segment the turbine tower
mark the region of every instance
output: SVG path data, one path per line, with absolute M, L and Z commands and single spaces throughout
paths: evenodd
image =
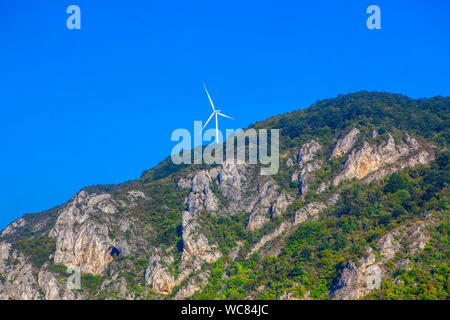
M 220 112 L 222 110 L 216 110 L 213 103 L 211 98 L 209 94 L 205 84 L 203 82 L 204 87 L 213 110 L 213 112 L 208 119 L 202 129 L 203 130 L 212 118 L 214 116 L 215 116 L 216 128 L 216 137 L 215 142 L 218 143 L 219 136 L 218 131 L 219 133 L 218 126 L 218 115 L 234 120 L 234 119 Z

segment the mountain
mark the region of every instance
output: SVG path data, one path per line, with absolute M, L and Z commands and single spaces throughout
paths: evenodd
M 403 95 L 375 92 L 359 92 L 319 101 L 308 108 L 276 116 L 250 126 L 254 129 L 280 129 L 280 169 L 274 176 L 259 175 L 259 165 L 226 163 L 219 165 L 174 165 L 169 157 L 136 180 L 117 185 L 100 185 L 84 188 L 65 204 L 39 214 L 28 214 L 10 224 L 0 235 L 0 299 L 351 299 L 449 299 L 449 180 L 449 118 L 450 98 L 411 99 Z M 67 282 L 73 278 L 73 266 L 79 267 L 81 274 L 81 289 L 68 289 Z

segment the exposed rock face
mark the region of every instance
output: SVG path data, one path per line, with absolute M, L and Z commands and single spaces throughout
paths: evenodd
M 268 213 L 272 203 L 276 200 L 275 197 L 278 193 L 279 187 L 272 181 L 267 181 L 262 185 L 258 185 L 258 199 L 256 203 L 250 216 L 250 221 L 252 221 L 256 216 L 260 216 L 264 215 L 266 219 L 264 220 L 268 221 L 267 217 L 267 213 Z M 248 229 L 252 230 L 260 227 L 261 225 L 256 226 L 256 224 L 252 224 L 252 222 L 249 222 Z
M 225 163 L 220 170 L 218 177 L 220 192 L 228 199 L 227 210 L 232 214 L 240 212 L 248 212 L 250 215 L 249 222 L 247 226 L 247 230 L 252 231 L 261 228 L 270 218 L 279 214 L 293 201 L 292 197 L 282 191 L 271 176 L 267 176 L 263 178 L 255 174 L 255 169 L 246 164 L 241 164 Z
M 220 184 L 219 188 L 222 194 L 226 197 L 230 199 L 236 200 L 240 200 L 241 193 L 243 184 L 247 181 L 246 172 L 248 167 L 244 164 L 236 164 L 229 162 L 223 164 L 220 170 L 218 178 Z
M 172 289 L 175 284 L 175 280 L 173 275 L 170 272 L 166 266 L 173 263 L 173 258 L 168 256 L 162 258 L 158 251 L 149 258 L 148 266 L 145 273 L 145 282 L 158 292 L 163 293 L 171 293 Z
M 127 192 L 127 194 L 130 200 L 135 200 L 131 202 L 135 202 L 141 199 L 143 199 L 147 198 L 145 194 L 141 191 L 137 190 L 131 190 Z
M 316 191 L 318 194 L 322 193 L 330 187 L 330 182 L 322 182 L 318 187 Z
M 346 266 L 339 277 L 334 289 L 331 293 L 332 299 L 349 300 L 358 299 L 364 296 L 374 289 L 379 289 L 382 281 L 389 275 L 389 270 L 385 267 L 388 262 L 393 260 L 398 252 L 405 250 L 412 255 L 416 254 L 424 248 L 429 238 L 427 234 L 424 222 L 418 222 L 410 226 L 398 228 L 386 234 L 377 241 L 377 247 L 380 253 L 381 259 L 377 260 L 372 248 L 366 247 L 365 257 L 361 258 L 357 266 L 353 261 L 348 261 Z M 397 264 L 405 263 L 401 261 Z
M 189 180 L 184 179 L 177 182 L 184 187 L 190 185 L 191 191 L 186 200 L 187 210 L 182 212 L 182 234 L 183 244 L 181 260 L 179 267 L 179 275 L 176 279 L 170 272 L 167 266 L 173 263 L 173 257 L 158 251 L 151 256 L 149 260 L 149 264 L 145 274 L 145 280 L 156 292 L 167 294 L 172 292 L 173 287 L 181 282 L 192 273 L 199 271 L 204 262 L 210 263 L 214 262 L 222 256 L 219 251 L 216 244 L 210 242 L 204 234 L 200 222 L 200 217 L 206 210 L 213 213 L 218 209 L 219 202 L 211 188 L 211 184 L 217 182 L 219 171 L 218 167 L 210 170 L 202 170 L 198 172 Z M 190 292 L 191 289 L 183 287 L 181 291 Z
M 377 131 L 376 130 L 372 130 L 372 138 L 375 139 L 378 135 Z
M 380 178 L 406 167 L 427 164 L 432 158 L 431 150 L 406 133 L 404 142 L 396 142 L 390 134 L 379 146 L 369 138 L 366 142 L 357 143 L 361 136 L 359 129 L 354 128 L 334 145 L 331 157 L 346 159 L 342 173 L 326 175 L 324 154 L 330 154 L 316 139 L 310 140 L 299 149 L 292 147 L 284 155 L 289 157 L 286 161 L 289 176 L 299 183 L 299 194 L 276 177 L 259 175 L 257 168 L 248 164 L 227 162 L 222 165 L 206 170 L 193 170 L 164 179 L 164 184 L 173 177 L 171 188 L 184 189 L 181 197 L 175 197 L 176 206 L 154 206 L 152 201 L 164 201 L 160 198 L 153 199 L 147 185 L 141 188 L 146 191 L 122 189 L 119 196 L 116 191 L 85 191 L 110 189 L 87 189 L 80 192 L 63 206 L 54 209 L 50 225 L 40 222 L 34 225 L 28 218 L 16 220 L 1 233 L 0 241 L 11 241 L 24 230 L 41 231 L 32 235 L 47 236 L 56 240 L 56 249 L 41 268 L 8 242 L 0 242 L 0 299 L 78 299 L 77 293 L 65 289 L 65 283 L 61 284 L 57 271 L 53 272 L 48 263 L 81 267 L 81 272 L 109 276 L 101 285 L 103 290 L 109 286 L 123 299 L 134 299 L 140 295 L 127 287 L 127 280 L 120 276 L 123 259 L 114 259 L 114 253 L 122 256 L 131 253 L 140 260 L 136 277 L 143 277 L 150 293 L 172 294 L 174 287 L 181 286 L 174 298 L 183 299 L 191 296 L 207 284 L 210 271 L 203 268 L 205 263 L 213 263 L 222 257 L 219 245 L 214 243 L 209 224 L 203 222 L 211 215 L 221 218 L 245 213 L 248 220 L 246 231 L 250 233 L 261 228 L 275 217 L 281 217 L 282 222 L 269 233 L 262 235 L 250 250 L 238 241 L 230 256 L 233 260 L 242 255 L 257 253 L 262 257 L 278 255 L 286 238 L 303 222 L 316 220 L 339 200 L 343 186 L 339 186 L 341 181 L 355 179 L 367 182 Z M 377 241 L 378 257 L 372 248 L 366 247 L 364 257 L 355 261 L 348 261 L 331 294 L 334 299 L 358 299 L 380 285 L 381 281 L 391 275 L 385 265 L 403 250 L 413 255 L 423 249 L 428 239 L 423 222 L 410 226 L 403 226 L 386 234 Z M 152 225 L 153 209 L 162 216 L 175 212 L 181 220 L 181 240 L 177 245 L 181 253 L 175 254 L 175 244 L 170 241 L 170 249 L 153 239 L 158 230 Z M 289 205 L 300 198 L 307 201 L 289 220 L 283 214 Z M 320 168 L 323 181 L 315 181 Z M 309 198 L 317 185 L 316 198 Z M 408 264 L 407 258 L 395 264 Z M 283 298 L 291 298 L 288 291 Z
M 322 167 L 323 163 L 323 159 L 317 159 L 317 155 L 323 148 L 314 138 L 302 146 L 297 156 L 297 160 L 299 165 L 299 172 L 294 173 L 291 181 L 299 181 L 299 191 L 302 198 L 304 198 L 309 190 L 310 184 L 314 177 L 315 172 Z
M 294 226 L 299 224 L 307 220 L 311 220 L 317 218 L 318 214 L 327 208 L 327 207 L 328 206 L 321 202 L 313 202 L 308 204 L 304 207 L 298 210 L 295 214 L 293 220 L 293 224 Z
M 316 156 L 318 152 L 322 150 L 322 146 L 314 139 L 313 139 L 306 143 L 305 143 L 299 151 L 297 158 L 298 163 L 303 165 L 313 160 Z
M 0 267 L 3 266 L 7 259 L 8 259 L 11 248 L 11 244 L 7 243 L 0 243 Z
M 130 191 L 127 195 L 127 202 L 114 200 L 111 195 L 106 193 L 98 194 L 91 194 L 83 190 L 71 199 L 65 206 L 60 209 L 54 226 L 47 235 L 56 240 L 55 252 L 51 255 L 55 264 L 62 264 L 68 266 L 79 266 L 82 273 L 100 274 L 104 272 L 109 263 L 114 260 L 112 252 L 125 254 L 129 251 L 126 241 L 118 239 L 114 240 L 110 239 L 107 223 L 102 223 L 98 217 L 104 217 L 107 222 L 109 217 L 118 213 L 116 206 L 119 204 L 123 207 L 133 207 L 138 199 L 145 197 L 141 191 Z M 65 286 L 58 281 L 52 273 L 48 271 L 46 265 L 38 269 L 30 263 L 29 259 L 11 248 L 10 243 L 1 243 L 0 248 L 0 273 L 7 281 L 0 286 L 0 299 L 48 299 L 52 300 L 61 299 L 73 299 L 73 293 L 69 290 L 65 290 Z M 25 225 L 25 219 L 20 219 L 8 227 L 3 234 L 9 236 Z M 9 265 L 5 262 L 9 260 Z
M 359 268 L 355 263 L 348 261 L 346 266 L 340 276 L 336 285 L 336 290 L 333 294 L 333 299 L 348 300 L 358 299 L 368 293 L 372 289 L 381 287 L 380 286 L 383 274 L 382 269 L 374 263 L 376 259 L 372 249 L 369 246 L 366 250 L 367 257 L 363 258 L 359 261 Z
M 182 216 L 183 238 L 183 250 L 180 267 L 182 271 L 182 275 L 187 275 L 200 269 L 202 264 L 205 262 L 211 263 L 217 260 L 221 256 L 220 252 L 215 244 L 211 244 L 206 237 L 201 231 L 201 227 L 197 218 L 197 217 L 188 211 L 184 211 Z
M 273 217 L 274 216 L 281 214 L 292 200 L 292 198 L 284 193 L 280 192 L 280 189 L 271 178 L 262 185 L 258 185 L 258 192 L 252 206 L 253 207 L 250 215 L 249 222 L 246 229 L 252 231 L 260 228 L 269 221 L 269 215 Z
M 200 170 L 188 178 L 179 179 L 177 183 L 182 187 L 190 186 L 191 190 L 186 200 L 187 209 L 182 212 L 182 228 L 183 250 L 179 267 L 179 276 L 175 279 L 164 266 L 166 263 L 160 262 L 164 259 L 160 254 L 152 256 L 151 267 L 147 268 L 146 275 L 146 281 L 156 291 L 162 293 L 169 293 L 175 285 L 179 284 L 192 273 L 198 272 L 204 263 L 213 263 L 222 256 L 216 244 L 212 243 L 205 235 L 201 222 L 201 215 L 206 211 L 215 214 L 219 211 L 220 202 L 212 188 L 216 184 L 216 189 L 227 202 L 225 208 L 220 209 L 231 215 L 241 212 L 246 212 L 250 215 L 247 230 L 255 230 L 263 226 L 272 217 L 281 214 L 293 200 L 291 196 L 281 191 L 279 187 L 271 177 L 262 178 L 254 173 L 255 169 L 246 164 L 237 164 L 226 161 L 222 166 L 208 170 Z M 193 293 L 193 288 L 197 288 L 198 284 L 190 282 L 178 290 L 177 297 L 181 297 Z
M 0 243 L 0 275 L 3 281 L 0 281 L 0 300 L 29 300 L 44 299 L 48 300 L 73 299 L 73 295 L 68 290 L 64 290 L 64 285 L 58 282 L 52 273 L 46 271 L 46 266 L 43 266 L 37 275 L 31 263 L 28 262 L 27 258 L 20 254 L 16 250 L 12 250 L 10 243 Z
M 60 289 L 58 285 L 58 282 L 52 273 L 49 272 L 44 270 L 41 270 L 38 275 L 38 284 L 41 289 L 42 289 L 44 296 L 45 300 L 57 300 L 61 299 L 60 294 Z
M 248 255 L 248 257 L 257 252 L 262 248 L 263 248 L 265 244 L 274 239 L 280 236 L 285 232 L 292 228 L 292 223 L 286 222 L 282 222 L 272 233 L 264 235 L 257 243 L 253 246 Z
M 60 299 L 59 293 L 59 289 L 56 283 L 52 281 L 55 278 L 46 277 L 47 283 L 38 280 L 40 276 L 40 274 L 37 279 L 33 271 L 33 266 L 28 262 L 26 257 L 17 253 L 17 251 L 11 249 L 11 245 L 3 242 L 0 246 L 0 275 L 3 279 L 0 283 L 0 300 L 22 300 L 51 299 Z M 44 280 L 43 274 L 41 279 Z
M 112 240 L 109 235 L 108 223 L 101 223 L 97 217 L 99 213 L 106 222 L 113 218 L 112 215 L 118 212 L 116 207 L 119 205 L 123 208 L 127 207 L 131 208 L 135 206 L 137 201 L 146 196 L 140 191 L 130 191 L 127 193 L 128 197 L 127 202 L 114 200 L 111 195 L 106 193 L 100 194 L 90 194 L 83 190 L 70 200 L 61 210 L 55 225 L 49 233 L 49 237 L 56 239 L 56 248 L 54 256 L 55 263 L 70 266 L 79 266 L 83 273 L 99 274 L 105 271 L 106 266 L 113 260 L 110 247 L 116 248 L 120 247 L 122 256 L 127 253 L 128 249 L 126 242 L 118 240 Z M 130 224 L 121 218 L 117 223 L 124 232 Z
M 3 231 L 1 234 L 2 237 L 12 234 L 18 231 L 17 230 L 17 229 L 24 226 L 25 224 L 25 220 L 22 218 L 20 218 L 14 221 L 5 229 Z
M 366 141 L 361 149 L 353 151 L 346 160 L 343 172 L 335 177 L 332 185 L 337 186 L 341 181 L 355 179 L 360 180 L 374 173 L 371 179 L 384 177 L 386 175 L 407 166 L 411 166 L 428 163 L 431 158 L 427 151 L 423 150 L 419 152 L 415 152 L 419 146 L 415 143 L 409 146 L 403 143 L 396 145 L 394 138 L 389 134 L 388 140 L 384 143 L 378 146 L 372 146 Z M 387 166 L 392 165 L 404 157 L 405 159 L 397 164 L 397 167 L 389 168 Z M 408 158 L 405 156 L 411 156 Z
M 215 212 L 218 208 L 218 200 L 211 189 L 210 184 L 217 179 L 218 169 L 216 168 L 209 171 L 203 170 L 198 173 L 193 177 L 192 182 L 191 192 L 188 197 L 187 202 L 187 210 L 182 212 L 182 224 L 183 252 L 180 267 L 182 271 L 180 277 L 185 277 L 192 272 L 199 270 L 204 262 L 213 262 L 221 256 L 216 245 L 210 243 L 202 231 L 199 221 L 199 217 L 205 209 L 211 212 Z
M 195 214 L 199 214 L 202 209 L 202 206 L 205 205 L 206 210 L 211 212 L 215 212 L 218 208 L 218 200 L 212 191 L 210 187 L 211 181 L 217 179 L 218 169 L 213 169 L 209 171 L 205 170 L 201 171 L 195 175 L 192 181 L 192 192 L 190 193 L 188 203 L 189 207 L 189 211 Z
M 294 161 L 290 158 L 288 158 L 286 162 L 286 166 L 289 167 L 295 166 L 294 165 Z
M 207 285 L 209 276 L 209 271 L 204 271 L 206 272 L 201 272 L 196 276 L 189 280 L 189 281 L 186 286 L 182 287 L 176 294 L 174 298 L 179 300 L 184 299 L 193 295 L 194 295 L 195 292 L 200 290 Z
M 257 243 L 253 246 L 248 255 L 249 256 L 258 251 L 267 243 L 272 240 L 280 236 L 285 233 L 292 231 L 296 226 L 305 221 L 309 220 L 313 220 L 317 219 L 318 215 L 329 206 L 324 203 L 320 202 L 312 202 L 301 208 L 296 212 L 292 220 L 288 222 L 282 222 L 272 233 L 264 235 Z
M 402 227 L 394 230 L 388 233 L 379 239 L 377 243 L 380 251 L 380 255 L 386 260 L 390 260 L 394 258 L 397 252 L 403 249 L 402 244 L 406 245 L 405 249 L 409 254 L 414 255 L 420 251 L 423 250 L 426 244 L 429 239 L 429 236 L 426 231 L 426 226 L 425 222 L 420 221 L 408 227 Z
M 90 219 L 90 213 L 96 211 L 96 209 L 110 208 L 111 204 L 106 202 L 111 196 L 108 194 L 95 195 L 93 196 L 82 190 L 63 208 L 58 218 L 55 226 L 48 235 L 56 239 L 56 250 L 54 256 L 55 263 L 59 264 L 79 266 L 82 272 L 97 274 L 103 272 L 108 264 L 114 259 L 107 251 L 109 247 L 114 245 L 108 234 L 108 226 L 99 224 Z M 106 213 L 111 211 L 108 209 Z
M 270 216 L 275 217 L 282 214 L 287 208 L 289 204 L 293 202 L 293 197 L 288 194 L 281 192 L 272 205 L 270 210 L 272 215 Z
M 344 138 L 339 140 L 336 145 L 332 153 L 331 158 L 338 157 L 342 157 L 349 151 L 353 148 L 358 139 L 358 136 L 360 132 L 358 128 L 353 128 Z
M 365 182 L 370 182 L 374 180 L 378 180 L 392 173 L 403 169 L 407 167 L 412 167 L 420 165 L 425 165 L 429 163 L 429 162 L 433 160 L 434 156 L 425 150 L 421 150 L 411 153 L 410 155 L 398 161 L 391 165 L 383 167 L 374 172 L 367 175 L 363 180 Z
M 236 164 L 226 161 L 220 169 L 218 177 L 219 187 L 220 192 L 229 200 L 227 207 L 227 210 L 232 214 L 242 211 L 243 212 L 250 212 L 252 209 L 252 200 L 245 194 L 244 190 L 252 189 L 256 191 L 254 187 L 252 188 L 248 185 L 249 183 L 248 179 L 252 173 L 251 168 L 245 164 Z
M 33 273 L 33 268 L 31 264 L 27 263 L 25 257 L 18 257 L 14 254 L 13 258 L 15 261 L 14 265 L 3 269 L 3 276 L 5 280 L 3 284 L 0 284 L 0 299 L 5 300 L 9 299 L 16 300 L 33 300 L 40 299 L 41 297 L 37 289 L 36 279 Z

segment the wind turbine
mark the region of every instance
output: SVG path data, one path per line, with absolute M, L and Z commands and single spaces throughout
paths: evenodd
M 222 110 L 216 110 L 213 103 L 211 98 L 209 94 L 205 84 L 203 82 L 204 87 L 213 110 L 213 112 L 208 119 L 202 129 L 203 130 L 212 118 L 214 116 L 215 116 L 216 128 L 216 138 L 215 140 L 217 144 L 218 142 L 219 137 L 218 132 L 218 115 L 234 120 L 234 119 L 220 112 Z

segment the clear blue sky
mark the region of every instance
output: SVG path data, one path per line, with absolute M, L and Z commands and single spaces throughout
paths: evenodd
M 205 81 L 216 103 L 237 120 L 221 120 L 224 127 L 241 128 L 270 116 L 306 107 L 317 100 L 360 90 L 374 90 L 402 93 L 415 98 L 450 94 L 450 1 L 347 1 L 248 1 L 244 0 L 210 1 L 0 0 L 0 166 L 0 229 L 25 213 L 42 211 L 64 202 L 86 185 L 115 183 L 133 179 L 168 155 L 174 145 L 170 140 L 171 131 L 178 127 L 192 128 L 193 120 L 206 120 L 211 111 L 201 83 Z M 82 30 L 67 30 L 66 25 L 66 9 L 72 3 L 81 7 Z M 381 7 L 382 30 L 368 30 L 366 9 L 372 3 Z

